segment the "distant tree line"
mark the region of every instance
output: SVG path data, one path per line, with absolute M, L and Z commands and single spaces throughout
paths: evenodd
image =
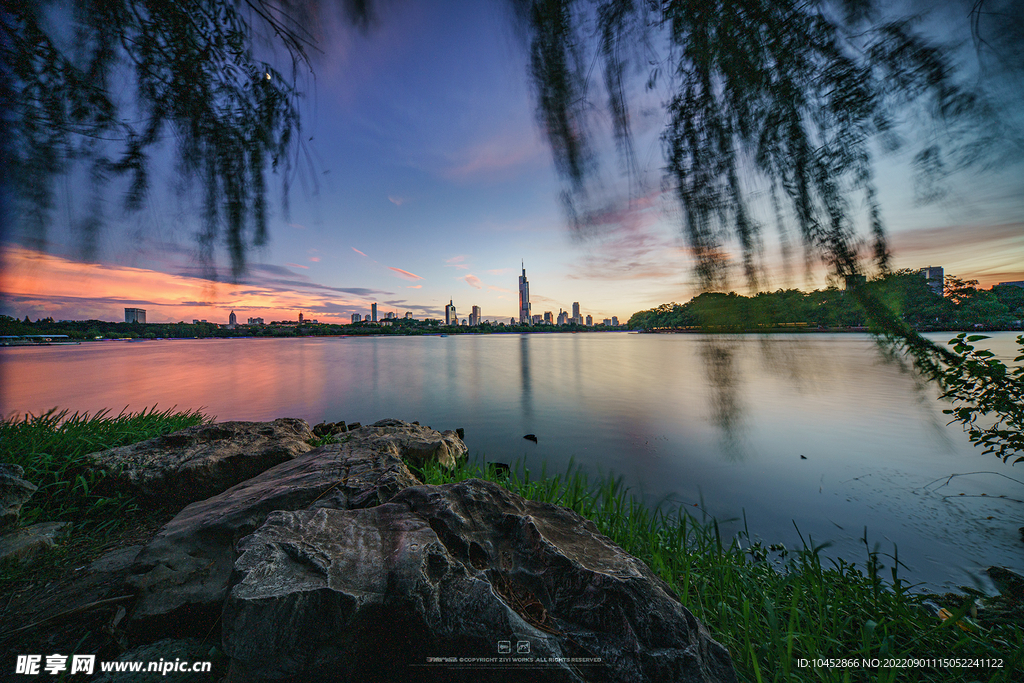
M 764 292 L 749 297 L 734 293 L 704 293 L 683 304 L 671 303 L 636 313 L 629 320 L 628 327 L 635 329 L 719 329 L 732 331 L 786 328 L 849 328 L 870 326 L 870 318 L 852 292 L 830 287 L 808 293 L 793 289 Z M 1011 285 L 995 286 L 988 290 L 978 289 L 976 280 L 967 281 L 951 275 L 945 277 L 942 294 L 937 293 L 919 273 L 909 270 L 900 270 L 861 284 L 906 324 L 919 331 L 973 329 L 1019 329 L 1024 318 L 1024 288 Z
M 294 321 L 273 322 L 268 325 L 239 325 L 232 329 L 215 323 L 130 323 L 95 320 L 75 321 L 56 321 L 51 317 L 37 319 L 34 323 L 27 316 L 22 320 L 8 316 L 0 316 L 0 335 L 66 335 L 73 340 L 120 339 L 273 337 L 341 336 L 451 334 L 487 334 L 497 332 L 557 331 L 598 331 L 618 328 L 588 327 L 582 325 L 502 326 L 485 321 L 476 327 L 447 325 L 436 320 L 390 319 L 383 324 L 364 321 L 350 324 L 312 323 L 299 324 Z

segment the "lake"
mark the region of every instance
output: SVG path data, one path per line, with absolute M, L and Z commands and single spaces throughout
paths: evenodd
M 267 420 L 279 417 L 370 423 L 388 416 L 442 429 L 464 428 L 473 459 L 525 463 L 533 474 L 563 472 L 571 460 L 593 473 L 614 472 L 647 501 L 682 505 L 700 517 L 701 509 L 723 521 L 745 519 L 753 536 L 799 548 L 798 532 L 815 543 L 832 542 L 825 554 L 864 565 L 867 544 L 889 555 L 897 547 L 902 577 L 932 589 L 988 584 L 981 570 L 994 563 L 1024 572 L 1024 545 L 1017 530 L 1024 522 L 1024 464 L 1012 467 L 972 446 L 958 424 L 948 426 L 935 390 L 895 363 L 884 359 L 868 334 L 835 334 L 711 336 L 682 334 L 650 335 L 615 333 L 273 339 L 114 341 L 69 346 L 0 349 L 0 414 L 40 412 L 55 406 L 82 411 L 140 409 L 151 406 L 203 409 L 221 420 Z M 1015 357 L 1015 333 L 995 333 L 983 343 L 1005 361 Z M 743 527 L 740 520 L 724 524 L 731 532 Z M 942 342 L 954 333 L 931 334 Z M 521 437 L 536 433 L 536 444 Z

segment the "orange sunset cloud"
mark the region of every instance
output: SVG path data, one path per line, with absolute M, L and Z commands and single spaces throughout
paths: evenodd
M 206 319 L 212 322 L 225 322 L 233 309 L 241 321 L 250 315 L 268 320 L 292 320 L 301 309 L 323 321 L 347 322 L 347 309 L 363 309 L 368 303 L 358 295 L 370 294 L 373 290 L 331 288 L 302 280 L 282 266 L 263 266 L 263 271 L 295 279 L 265 278 L 265 282 L 233 284 L 183 275 L 174 275 L 153 270 L 95 263 L 83 263 L 11 245 L 2 251 L 3 268 L 0 283 L 5 311 L 34 318 L 50 316 L 56 319 L 123 319 L 123 307 L 146 307 L 149 322 L 167 322 Z

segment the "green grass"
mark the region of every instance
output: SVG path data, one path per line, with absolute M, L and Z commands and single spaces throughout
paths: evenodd
M 520 465 L 506 477 L 480 466 L 465 465 L 449 472 L 434 463 L 417 472 L 426 483 L 439 484 L 475 477 L 496 481 L 526 498 L 563 505 L 594 521 L 601 532 L 651 567 L 730 652 L 741 681 L 1024 681 L 1024 640 L 1020 604 L 999 611 L 999 619 L 984 617 L 997 611 L 991 606 L 972 621 L 966 615 L 974 599 L 943 595 L 953 617 L 942 623 L 922 605 L 930 596 L 913 593 L 894 568 L 884 577 L 879 555 L 866 547 L 864 565 L 823 559 L 820 546 L 790 551 L 778 545 L 764 547 L 745 532 L 724 540 L 715 521 L 698 520 L 682 511 L 646 507 L 614 476 L 592 481 L 577 467 L 562 475 L 534 477 Z M 100 548 L 123 539 L 136 528 L 152 530 L 160 522 L 128 496 L 106 496 L 96 490 L 102 476 L 87 466 L 86 454 L 168 433 L 211 419 L 199 411 L 179 412 L 153 409 L 111 417 L 105 410 L 92 416 L 62 410 L 0 422 L 0 461 L 23 465 L 26 478 L 41 487 L 24 507 L 22 521 L 69 521 L 75 525 L 74 539 L 27 566 L 0 570 L 0 593 L 18 582 L 43 580 L 96 554 Z M 932 658 L 1002 659 L 1003 667 L 955 668 L 936 666 L 893 668 L 799 668 L 798 658 L 934 659 Z
M 106 409 L 93 415 L 54 409 L 40 415 L 17 416 L 0 421 L 0 462 L 19 464 L 24 468 L 24 478 L 39 488 L 23 506 L 19 523 L 23 525 L 47 521 L 62 521 L 72 523 L 71 542 L 62 545 L 26 567 L 6 567 L 1 578 L 10 580 L 24 579 L 27 571 L 44 578 L 52 574 L 52 570 L 73 562 L 80 562 L 95 549 L 134 527 L 145 526 L 154 513 L 140 507 L 134 499 L 125 494 L 103 492 L 100 484 L 105 474 L 89 466 L 85 456 L 105 449 L 138 442 L 212 420 L 200 411 L 158 410 L 154 407 L 135 413 L 123 411 L 114 417 Z
M 593 484 L 580 469 L 571 467 L 566 475 L 533 477 L 521 466 L 504 478 L 482 467 L 465 465 L 451 472 L 432 464 L 420 472 L 426 484 L 440 484 L 474 477 L 496 481 L 524 497 L 565 506 L 594 521 L 600 531 L 630 553 L 645 561 L 679 596 L 684 603 L 729 650 L 742 681 L 1024 681 L 1024 641 L 1019 610 L 1011 623 L 979 623 L 964 617 L 974 600 L 964 600 L 961 609 L 947 603 L 954 616 L 943 623 L 922 605 L 929 596 L 912 593 L 893 566 L 888 581 L 883 580 L 880 556 L 866 547 L 863 569 L 850 562 L 822 559 L 822 545 L 791 551 L 777 545 L 765 547 L 743 532 L 735 539 L 723 539 L 716 521 L 700 521 L 683 512 L 646 507 L 623 486 L 621 478 L 607 477 Z M 799 658 L 933 659 L 937 658 L 1002 659 L 1003 668 L 922 666 L 898 668 L 799 668 Z

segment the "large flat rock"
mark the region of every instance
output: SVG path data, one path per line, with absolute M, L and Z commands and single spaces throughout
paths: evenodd
M 419 484 L 403 462 L 402 434 L 420 434 L 420 427 L 393 420 L 360 429 L 344 442 L 325 445 L 272 468 L 213 497 L 189 505 L 170 521 L 138 556 L 129 584 L 139 595 L 132 618 L 139 622 L 179 623 L 183 632 L 198 623 L 213 623 L 219 615 L 223 601 L 227 595 L 238 541 L 253 532 L 273 510 L 300 510 L 308 508 L 352 509 L 379 505 L 407 487 Z M 433 431 L 435 442 L 443 436 Z
M 93 464 L 109 473 L 107 485 L 130 493 L 153 503 L 176 509 L 217 494 L 274 466 L 311 450 L 310 440 L 314 437 L 307 423 L 300 419 L 282 418 L 269 422 L 248 422 L 236 421 L 194 426 L 174 433 L 126 446 L 106 450 L 88 456 Z
M 599 534 L 593 523 L 564 508 L 525 500 L 494 484 L 472 479 L 455 485 L 409 487 L 380 506 L 359 510 L 317 509 L 273 512 L 259 529 L 239 544 L 237 579 L 222 613 L 223 645 L 231 660 L 230 681 L 408 681 L 735 681 L 730 657 L 663 582 L 642 563 Z M 436 660 L 450 657 L 476 659 L 475 669 Z M 502 641 L 515 648 L 508 655 L 498 650 Z

